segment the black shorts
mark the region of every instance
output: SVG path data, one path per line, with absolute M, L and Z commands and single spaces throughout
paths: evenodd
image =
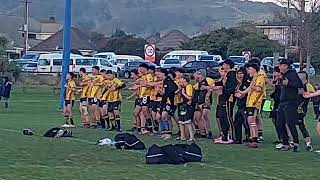
M 180 124 L 187 124 L 192 122 L 193 118 L 193 114 L 194 114 L 192 106 L 187 104 L 181 104 L 179 107 L 178 111 L 179 121 Z
M 86 98 L 80 98 L 80 103 L 88 102 L 88 99 Z
M 162 111 L 166 112 L 171 116 L 173 116 L 175 113 L 177 109 L 177 106 L 175 105 L 166 104 L 163 108 L 162 106 Z
M 151 109 L 152 109 L 155 103 L 155 101 L 154 100 L 150 100 L 148 104 L 148 108 Z
M 151 110 L 153 111 L 151 112 L 160 113 L 161 113 L 161 102 L 159 101 L 154 101 L 154 102 L 153 106 Z
M 88 101 L 89 105 L 99 105 L 99 99 L 97 98 L 88 98 Z
M 99 102 L 99 107 L 101 108 L 108 103 L 107 102 L 106 100 L 102 100 L 100 101 Z
M 199 106 L 200 110 L 207 109 L 211 110 L 209 109 L 211 109 L 211 104 L 207 103 L 203 103 L 205 104 L 199 104 Z
M 65 100 L 65 106 L 67 106 L 71 104 L 73 108 L 74 105 L 74 102 L 76 101 L 72 100 Z
M 248 117 L 253 116 L 257 116 L 259 112 L 259 109 L 258 109 L 254 107 L 247 107 L 246 110 L 246 114 Z
M 121 101 L 117 101 L 115 102 L 108 102 L 108 112 L 112 112 L 116 110 L 121 111 Z
M 150 98 L 151 97 L 146 97 L 148 96 L 141 98 L 138 99 L 139 104 L 138 102 L 138 106 L 143 107 L 148 107 L 149 106 Z

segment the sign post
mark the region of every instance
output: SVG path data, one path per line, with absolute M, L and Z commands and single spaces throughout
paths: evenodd
M 243 52 L 242 53 L 242 54 L 246 60 L 247 61 L 249 61 L 251 58 L 251 52 L 249 51 L 245 51 Z
M 71 24 L 71 0 L 65 0 L 65 15 L 63 31 L 63 52 L 62 71 L 61 78 L 60 83 L 61 81 L 60 88 L 60 108 L 63 109 L 64 105 L 64 92 L 66 81 L 66 76 L 69 71 L 70 53 L 70 44 Z
M 156 60 L 156 50 L 155 45 L 153 45 L 147 44 L 146 46 L 145 44 L 144 50 L 145 56 L 145 60 L 153 62 L 157 61 Z

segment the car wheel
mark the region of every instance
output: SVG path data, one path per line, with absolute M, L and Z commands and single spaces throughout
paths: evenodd
M 129 79 L 131 75 L 131 73 L 127 71 L 125 72 L 124 73 L 124 77 L 127 79 Z

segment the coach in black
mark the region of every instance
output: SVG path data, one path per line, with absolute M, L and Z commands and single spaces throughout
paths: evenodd
M 234 62 L 228 59 L 223 62 L 222 68 L 225 74 L 226 74 L 223 80 L 223 84 L 222 93 L 219 97 L 219 114 L 221 127 L 223 135 L 221 140 L 220 140 L 214 143 L 223 144 L 232 144 L 235 139 L 235 131 L 233 117 L 233 109 L 235 102 L 235 98 L 234 96 L 236 88 L 238 84 L 238 82 L 236 78 L 236 71 L 232 69 L 234 68 Z M 228 136 L 228 135 L 232 136 L 230 140 Z M 229 135 L 229 131 L 230 129 L 230 133 Z
M 286 124 L 287 124 L 292 135 L 294 144 L 293 151 L 296 152 L 300 151 L 298 133 L 296 127 L 298 120 L 298 114 L 297 110 L 298 106 L 299 88 L 303 88 L 303 85 L 296 71 L 291 69 L 290 67 L 293 63 L 292 60 L 284 59 L 280 63 L 279 67 L 280 71 L 283 75 L 280 81 L 281 89 L 280 99 L 280 103 L 278 111 L 278 116 L 277 125 L 279 129 L 281 137 L 283 141 L 283 146 L 282 150 L 286 151 L 290 149 L 287 130 L 286 129 Z

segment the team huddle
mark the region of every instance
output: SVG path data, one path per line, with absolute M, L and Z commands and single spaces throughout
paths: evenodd
M 165 140 L 172 138 L 175 123 L 178 128 L 177 140 L 195 141 L 200 138 L 212 139 L 217 144 L 240 144 L 245 143 L 250 148 L 257 148 L 259 143 L 263 142 L 263 128 L 260 114 L 267 96 L 267 84 L 274 88 L 271 96 L 274 100 L 274 108 L 270 115 L 273 120 L 278 138 L 276 148 L 285 151 L 292 149 L 296 152 L 300 150 L 297 125 L 305 138 L 307 150 L 312 151 L 311 139 L 304 123 L 309 99 L 320 94 L 320 92 L 315 92 L 312 86 L 308 81 L 308 74 L 303 71 L 298 73 L 290 68 L 292 61 L 283 59 L 275 70 L 273 80 L 269 80 L 264 70 L 260 68 L 260 60 L 252 59 L 243 67 L 234 70 L 235 63 L 228 59 L 219 65 L 220 79 L 216 80 L 208 77 L 206 70 L 202 69 L 194 73 L 191 77 L 178 68 L 173 68 L 169 70 L 143 64 L 131 73 L 132 80 L 127 87 L 132 93 L 127 99 L 135 99 L 133 117 L 133 130 L 142 135 L 158 135 Z M 84 68 L 80 69 L 81 82 L 80 101 L 80 111 L 83 128 L 95 128 L 99 127 L 111 130 L 121 131 L 120 111 L 122 98 L 121 90 L 127 86 L 111 72 L 95 66 L 92 70 L 92 78 L 87 74 Z M 64 113 L 66 120 L 65 127 L 74 127 L 72 108 L 75 100 L 76 84 L 73 79 L 74 73 L 68 73 L 67 78 Z M 215 109 L 216 121 L 220 132 L 217 137 L 213 138 L 211 123 L 211 109 Z M 316 128 L 320 134 L 320 123 Z M 234 115 L 234 106 L 238 107 Z M 212 108 L 213 104 L 217 108 Z

